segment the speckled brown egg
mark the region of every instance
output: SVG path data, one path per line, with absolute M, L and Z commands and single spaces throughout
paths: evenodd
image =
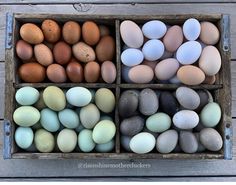
M 154 72 L 153 72 L 152 68 L 146 65 L 138 65 L 133 67 L 132 67 L 129 71 L 128 75 L 130 80 L 134 83 L 148 83 L 152 81 L 150 80 L 152 80 L 154 76 Z
M 41 26 L 41 28 L 42 30 L 46 41 L 53 43 L 57 42 L 60 38 L 61 34 L 61 30 L 60 27 L 56 21 L 48 19 L 44 20 Z
M 45 78 L 46 74 L 45 69 L 43 66 L 38 63 L 25 63 L 19 67 L 18 73 L 20 78 L 21 79 L 25 82 L 32 83 L 37 83 L 42 82 Z
M 66 68 L 66 72 L 68 77 L 70 80 L 71 81 L 75 83 L 79 83 L 83 81 L 84 75 L 83 68 L 82 66 L 76 59 L 72 58 L 68 64 Z
M 22 25 L 20 29 L 20 35 L 22 39 L 31 44 L 38 44 L 42 42 L 43 42 L 44 38 L 43 32 L 42 31 L 37 25 L 30 23 L 26 23 Z
M 53 63 L 53 55 L 50 49 L 44 44 L 38 44 L 34 46 L 34 54 L 36 59 L 41 65 L 46 66 L 47 66 Z
M 203 71 L 199 68 L 195 66 L 191 65 L 186 65 L 181 67 L 180 67 L 177 73 L 177 76 L 179 80 L 183 83 L 187 85 L 198 85 L 202 83 L 205 79 L 205 75 Z
M 101 37 L 105 36 L 110 35 L 110 31 L 108 27 L 104 25 L 100 25 L 98 26 L 100 31 L 100 35 Z
M 67 79 L 66 72 L 64 68 L 65 67 L 60 66 L 62 65 L 56 64 L 52 64 L 47 67 L 47 71 L 46 71 L 48 79 L 52 82 L 57 83 L 62 83 L 66 81 Z
M 28 59 L 32 58 L 33 54 L 33 50 L 31 45 L 23 40 L 19 40 L 18 42 L 17 40 L 16 47 L 16 52 L 18 57 L 23 60 L 30 60 Z
M 115 40 L 110 36 L 104 36 L 104 38 L 103 36 L 97 45 L 96 48 L 95 52 L 96 50 L 96 55 L 99 62 L 110 61 L 113 59 L 115 52 Z
M 212 23 L 210 22 L 202 22 L 201 25 L 200 40 L 204 43 L 208 45 L 214 45 L 219 41 L 220 35 L 218 28 Z
M 92 47 L 91 47 L 83 42 L 80 42 L 76 44 L 72 47 L 73 54 L 77 60 L 78 60 L 85 63 L 92 61 L 94 61 L 96 57 L 95 58 L 95 53 Z
M 100 38 L 100 32 L 99 28 L 95 22 L 91 21 L 86 21 L 82 26 L 82 35 L 85 42 L 86 43 L 91 46 L 95 45 L 96 44 L 97 44 Z
M 115 63 L 113 63 L 110 61 L 106 61 L 102 63 L 101 68 L 101 75 L 103 80 L 107 83 L 113 83 L 115 81 L 116 77 L 116 68 L 114 64 Z
M 84 73 L 85 81 L 91 83 L 97 82 L 100 75 L 100 66 L 97 62 L 93 61 L 90 62 L 89 62 L 85 65 L 84 69 Z
M 74 44 L 78 42 L 81 36 L 81 28 L 79 24 L 77 22 L 73 21 L 69 21 L 65 23 L 62 29 L 62 34 L 65 41 L 69 44 Z
M 72 53 L 71 48 L 68 44 L 62 41 L 61 41 L 57 43 L 56 43 L 53 49 L 53 53 L 55 61 L 60 64 L 63 65 L 68 63 L 71 58 Z

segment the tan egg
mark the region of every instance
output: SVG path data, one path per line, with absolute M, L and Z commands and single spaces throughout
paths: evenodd
M 116 68 L 113 62 L 109 61 L 106 61 L 102 63 L 101 68 L 101 75 L 103 79 L 106 83 L 113 83 L 115 81 L 116 77 Z
M 206 76 L 204 81 L 202 82 L 205 84 L 209 84 L 210 85 L 214 84 L 216 80 L 216 76 L 214 75 L 212 76 Z
M 145 65 L 146 65 L 152 68 L 154 72 L 156 66 L 158 63 L 158 61 L 149 61 L 145 60 L 140 64 Z
M 38 63 L 25 63 L 19 67 L 18 73 L 20 78 L 21 79 L 25 82 L 32 83 L 37 83 L 42 82 L 45 78 L 46 74 L 45 72 L 45 68 L 41 65 Z
M 133 67 L 129 70 L 129 71 L 128 75 L 130 80 L 134 83 L 147 83 L 151 82 L 154 76 L 154 72 L 153 72 L 152 68 L 146 65 L 138 65 Z
M 85 63 L 92 61 L 96 60 L 95 59 L 95 53 L 92 47 L 91 47 L 83 42 L 80 42 L 76 44 L 72 47 L 73 54 L 77 60 L 78 60 Z
M 61 41 L 57 43 L 56 43 L 53 49 L 53 53 L 55 61 L 60 64 L 63 65 L 68 63 L 71 58 L 72 53 L 71 48 L 68 44 L 62 41 Z
M 92 46 L 98 43 L 98 42 L 100 38 L 100 32 L 99 28 L 95 22 L 91 21 L 86 21 L 82 26 L 82 34 L 84 42 L 91 46 Z
M 167 32 L 164 37 L 163 40 L 164 45 L 167 51 L 171 52 L 175 52 L 183 42 L 183 32 L 181 27 L 177 25 L 170 27 L 167 31 Z
M 113 59 L 115 52 L 115 40 L 110 36 L 104 36 L 104 38 L 103 36 L 97 45 L 96 48 L 95 52 L 96 50 L 96 55 L 99 62 L 110 61 Z
M 104 25 L 100 25 L 98 26 L 100 31 L 100 35 L 101 37 L 110 35 L 110 31 L 108 27 Z
M 34 54 L 36 59 L 41 65 L 46 66 L 47 66 L 53 63 L 53 55 L 50 49 L 44 44 L 38 44 L 34 46 Z
M 62 34 L 65 41 L 69 44 L 74 44 L 78 42 L 81 36 L 81 28 L 79 24 L 77 22 L 73 21 L 69 21 L 65 23 L 62 29 Z
M 17 40 L 16 47 L 16 52 L 18 57 L 23 60 L 28 60 L 32 58 L 33 54 L 33 50 L 31 45 L 23 40 L 19 40 L 18 42 Z
M 43 32 L 42 31 L 37 25 L 30 23 L 26 23 L 22 25 L 20 29 L 20 35 L 23 40 L 31 44 L 39 44 L 43 42 L 44 38 Z
M 67 78 L 65 68 L 58 64 L 52 64 L 47 67 L 47 71 L 46 71 L 48 79 L 52 82 L 57 83 L 61 83 L 66 82 Z
M 57 42 L 60 39 L 61 35 L 61 29 L 57 22 L 53 20 L 47 19 L 45 20 L 44 20 L 41 26 L 41 28 L 42 30 L 46 41 L 53 43 Z
M 214 45 L 219 41 L 220 35 L 218 28 L 212 23 L 210 22 L 202 22 L 201 25 L 200 40 L 204 43 L 208 45 Z
M 199 67 L 203 70 L 206 75 L 211 76 L 212 76 L 218 73 L 221 67 L 221 57 L 219 52 L 217 48 L 213 46 L 206 46 L 203 50 L 200 57 L 199 62 Z
M 67 75 L 70 80 L 71 81 L 77 83 L 79 83 L 83 81 L 84 75 L 83 68 L 82 66 L 76 59 L 72 58 L 68 64 L 66 68 L 66 71 Z
M 84 69 L 84 73 L 85 81 L 90 83 L 94 83 L 98 81 L 100 74 L 100 66 L 97 62 L 93 61 L 90 61 L 92 62 L 88 62 L 85 66 Z
M 191 65 L 186 65 L 181 67 L 180 67 L 177 73 L 177 76 L 179 80 L 183 83 L 187 85 L 198 85 L 202 83 L 205 79 L 205 75 L 203 71 L 199 68 L 195 66 Z

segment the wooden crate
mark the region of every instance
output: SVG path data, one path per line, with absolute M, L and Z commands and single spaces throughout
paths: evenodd
M 15 158 L 30 159 L 70 159 L 74 158 L 79 159 L 92 159 L 96 158 L 119 159 L 145 159 L 149 158 L 160 159 L 232 159 L 232 131 L 231 108 L 230 55 L 230 36 L 229 27 L 230 23 L 229 16 L 220 14 L 208 15 L 160 15 L 156 15 L 134 15 L 126 16 L 118 15 L 114 16 L 100 15 L 69 15 L 63 14 L 58 15 L 52 14 L 7 14 L 7 20 L 6 41 L 5 45 L 6 50 L 5 79 L 5 109 L 4 132 L 4 158 L 7 159 Z M 121 73 L 120 56 L 122 43 L 120 37 L 119 27 L 122 20 L 133 20 L 138 23 L 143 23 L 149 20 L 157 19 L 170 24 L 181 24 L 187 19 L 193 17 L 201 21 L 210 21 L 216 24 L 221 34 L 221 38 L 218 46 L 222 59 L 222 67 L 216 78 L 216 84 L 212 85 L 204 85 L 192 86 L 193 89 L 204 89 L 211 90 L 213 93 L 215 101 L 220 104 L 222 111 L 222 117 L 218 129 L 223 139 L 224 143 L 223 149 L 218 152 L 194 153 L 196 154 L 175 153 L 165 154 L 155 153 L 141 154 L 129 153 L 122 151 L 120 146 L 119 123 L 119 115 L 117 105 L 114 114 L 117 131 L 115 138 L 116 144 L 114 151 L 109 153 L 32 153 L 19 151 L 14 142 L 14 137 L 15 125 L 12 118 L 16 105 L 14 97 L 17 88 L 27 86 L 31 86 L 40 89 L 52 85 L 56 85 L 61 88 L 65 88 L 65 89 L 76 86 L 81 86 L 89 88 L 95 88 L 106 87 L 112 89 L 116 96 L 116 102 L 118 102 L 121 91 L 127 89 L 135 89 L 150 88 L 158 90 L 175 90 L 180 85 L 172 84 L 125 84 L 121 79 Z M 15 46 L 16 42 L 19 38 L 19 30 L 21 23 L 28 22 L 40 23 L 47 18 L 53 19 L 61 23 L 70 20 L 74 20 L 78 22 L 82 22 L 86 20 L 93 20 L 98 23 L 108 24 L 114 28 L 116 40 L 116 56 L 117 78 L 115 84 L 91 83 L 62 83 L 58 84 L 52 83 L 23 83 L 18 79 L 16 71 L 19 63 L 15 52 Z

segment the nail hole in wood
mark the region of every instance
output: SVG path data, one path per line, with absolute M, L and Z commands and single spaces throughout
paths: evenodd
M 10 132 L 6 132 L 6 136 L 10 136 Z
M 230 138 L 230 136 L 228 135 L 226 135 L 226 139 L 229 140 Z
M 227 128 L 230 128 L 231 125 L 228 123 L 226 125 Z

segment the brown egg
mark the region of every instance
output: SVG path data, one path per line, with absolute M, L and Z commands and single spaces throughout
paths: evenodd
M 16 47 L 16 52 L 18 57 L 23 60 L 30 60 L 28 59 L 32 58 L 33 54 L 33 51 L 32 46 L 23 40 L 19 40 L 18 42 L 17 40 Z
M 158 62 L 159 61 L 149 61 L 145 60 L 140 64 L 145 65 L 146 65 L 152 68 L 154 72 L 156 66 Z
M 115 52 L 115 43 L 114 39 L 110 36 L 104 36 L 104 38 L 103 36 L 97 45 L 96 48 L 96 54 L 98 61 L 102 62 L 107 61 L 111 61 L 113 59 Z
M 37 64 L 37 61 L 34 56 L 28 60 L 22 60 L 23 63 L 35 63 L 36 62 Z
M 200 40 L 204 43 L 208 45 L 214 45 L 219 41 L 220 35 L 218 28 L 212 23 L 210 22 L 202 22 L 201 25 Z
M 66 81 L 67 79 L 66 72 L 64 68 L 65 67 L 60 66 L 62 65 L 56 64 L 52 64 L 47 67 L 47 71 L 46 71 L 48 79 L 52 82 L 57 83 L 62 83 Z
M 58 24 L 54 20 L 46 19 L 48 20 L 44 20 L 41 26 L 41 28 L 42 30 L 46 41 L 53 43 L 57 42 L 60 38 L 61 34 L 61 30 Z
M 66 72 L 68 77 L 72 82 L 79 83 L 83 81 L 84 75 L 83 68 L 82 66 L 76 59 L 72 58 L 68 64 L 66 68 Z
M 50 49 L 44 44 L 38 44 L 34 46 L 34 54 L 36 59 L 41 65 L 46 66 L 47 66 L 53 63 L 53 55 Z
M 69 21 L 65 23 L 62 29 L 63 39 L 69 44 L 74 44 L 78 42 L 81 36 L 81 28 L 79 24 L 77 22 L 73 21 Z
M 71 58 L 72 53 L 71 48 L 68 44 L 62 41 L 61 41 L 57 43 L 56 43 L 53 49 L 53 53 L 55 61 L 60 64 L 63 65 L 68 63 Z
M 101 37 L 110 35 L 110 31 L 108 27 L 104 25 L 99 25 L 100 35 Z
M 129 79 L 134 83 L 147 83 L 151 82 L 154 76 L 154 72 L 153 72 L 152 68 L 146 65 L 138 65 L 133 67 L 129 70 L 128 75 Z
M 91 61 L 92 62 L 88 62 L 85 66 L 84 69 L 84 73 L 85 81 L 91 83 L 97 82 L 99 78 L 100 74 L 100 66 L 97 62 Z
M 41 65 L 38 63 L 25 63 L 19 67 L 18 73 L 20 78 L 21 79 L 25 82 L 32 83 L 37 83 L 42 82 L 45 78 L 46 74 L 45 72 L 45 68 Z
M 20 35 L 22 39 L 31 44 L 38 44 L 42 42 L 43 42 L 44 38 L 43 32 L 42 31 L 37 25 L 30 23 L 26 23 L 22 25 L 20 29 Z
M 102 63 L 101 68 L 101 75 L 103 79 L 106 83 L 113 83 L 115 81 L 116 77 L 116 68 L 113 62 L 109 61 L 106 61 Z
M 191 65 L 187 65 L 180 67 L 177 73 L 177 78 L 183 83 L 187 85 L 198 85 L 202 83 L 205 79 L 205 75 L 203 71 L 199 68 L 195 66 Z
M 77 60 L 78 60 L 85 63 L 92 61 L 94 61 L 96 57 L 95 58 L 95 53 L 92 47 L 91 47 L 83 42 L 80 42 L 76 44 L 72 47 L 73 54 Z
M 82 29 L 82 35 L 85 42 L 86 43 L 91 46 L 92 46 L 98 43 L 98 42 L 100 38 L 100 32 L 99 28 L 96 23 L 95 23 L 92 21 L 87 21 L 83 24 Z
M 204 81 L 202 82 L 205 84 L 209 84 L 210 85 L 214 84 L 216 80 L 216 76 L 214 75 L 212 76 L 206 76 Z

